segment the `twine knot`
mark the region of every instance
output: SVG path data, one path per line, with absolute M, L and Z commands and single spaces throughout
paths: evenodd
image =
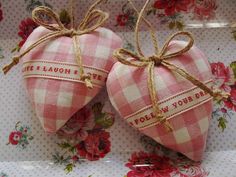
M 8 65 L 4 66 L 3 70 L 2 68 L 4 74 L 6 74 L 11 68 L 19 63 L 19 60 L 20 58 L 16 56 L 14 56 L 11 63 Z
M 12 60 L 14 62 L 11 62 L 15 65 L 17 65 L 19 63 L 20 59 L 19 57 L 15 56 L 14 56 Z
M 162 58 L 156 55 L 152 55 L 154 56 L 150 56 L 148 59 L 156 64 L 154 65 L 156 66 L 160 66 L 162 62 Z
M 64 26 L 58 14 L 54 12 L 50 7 L 40 6 L 34 9 L 32 13 L 32 18 L 37 24 L 46 28 L 51 31 L 51 32 L 41 37 L 18 56 L 14 57 L 13 58 L 11 63 L 3 68 L 4 75 L 14 66 L 18 64 L 20 59 L 29 52 L 36 47 L 42 43 L 51 39 L 63 36 L 69 36 L 73 39 L 74 51 L 76 56 L 75 58 L 79 67 L 80 75 L 81 80 L 85 82 L 86 86 L 89 88 L 93 88 L 90 76 L 85 75 L 82 61 L 82 57 L 78 36 L 92 32 L 103 25 L 110 15 L 100 10 L 94 8 L 103 1 L 107 0 L 98 0 L 93 4 L 91 5 L 84 18 L 79 25 L 75 27 L 73 12 L 73 3 L 71 3 L 71 10 L 72 8 L 71 16 L 72 20 L 71 25 L 72 23 L 72 29 L 68 29 Z M 48 21 L 41 18 L 39 18 L 43 16 L 47 16 L 52 18 L 57 24 L 52 24 Z
M 93 88 L 92 82 L 91 81 L 91 77 L 88 75 L 82 75 L 81 78 L 81 80 L 85 82 L 86 86 L 89 88 Z
M 16 65 L 19 63 L 19 57 L 15 56 L 14 58 L 13 56 L 13 64 Z
M 79 34 L 78 33 L 75 29 L 70 29 L 68 32 L 70 37 L 72 37 Z
M 140 12 L 139 12 L 130 0 L 128 0 L 138 15 L 138 17 L 135 30 L 135 34 L 137 53 L 131 51 L 126 49 L 119 49 L 114 52 L 114 57 L 118 58 L 118 61 L 124 64 L 129 66 L 140 67 L 147 67 L 148 73 L 148 84 L 147 82 L 151 102 L 153 108 L 153 112 L 159 123 L 161 123 L 165 126 L 168 131 L 173 130 L 168 120 L 162 114 L 159 107 L 157 97 L 157 91 L 155 81 L 155 74 L 154 70 L 155 66 L 159 66 L 161 65 L 169 70 L 177 73 L 181 76 L 188 80 L 194 85 L 198 87 L 213 97 L 220 99 L 224 98 L 226 100 L 229 94 L 224 93 L 220 90 L 213 92 L 214 91 L 205 84 L 181 68 L 170 62 L 168 60 L 182 55 L 187 52 L 192 48 L 194 41 L 191 33 L 182 31 L 174 34 L 170 36 L 164 44 L 162 48 L 159 50 L 158 42 L 155 31 L 151 23 L 144 18 L 143 15 L 148 4 L 151 0 L 147 0 L 144 6 Z M 143 53 L 140 46 L 139 33 L 139 27 L 142 19 L 148 27 L 151 35 L 151 37 L 155 51 L 154 55 L 150 56 L 151 57 L 146 57 Z M 168 52 L 168 47 L 170 43 L 174 38 L 180 36 L 184 36 L 189 39 L 185 46 L 174 52 Z M 131 57 L 135 60 L 130 60 Z
M 214 98 L 216 101 L 225 100 L 229 99 L 230 94 L 219 89 L 214 89 L 213 92 Z

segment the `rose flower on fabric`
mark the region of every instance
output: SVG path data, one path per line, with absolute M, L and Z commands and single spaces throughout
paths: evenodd
M 200 20 L 207 19 L 207 20 L 211 19 L 215 17 L 215 12 L 217 8 L 216 0 L 194 0 L 194 4 L 193 5 L 195 18 L 200 19 Z
M 13 145 L 17 145 L 21 139 L 22 137 L 22 133 L 19 131 L 14 131 L 16 132 L 11 132 L 9 136 L 9 143 Z
M 88 132 L 86 131 L 93 129 L 93 128 L 95 125 L 93 117 L 91 111 L 85 107 L 84 107 L 74 114 L 71 118 L 57 133 L 59 137 L 69 140 L 78 141 L 84 140 L 87 138 L 88 134 Z
M 3 19 L 3 13 L 1 7 L 2 7 L 0 2 L 0 23 Z
M 74 163 L 76 163 L 79 159 L 79 157 L 75 155 L 71 158 Z
M 234 77 L 233 72 L 230 67 L 225 67 L 224 63 L 220 62 L 216 63 L 211 63 L 211 67 L 212 73 L 214 77 L 214 81 L 215 87 L 216 87 L 225 91 L 230 92 L 231 88 L 231 87 L 229 86 L 234 84 Z
M 189 11 L 190 8 L 192 4 L 192 0 L 156 0 L 153 6 L 154 8 L 159 9 L 164 9 L 166 15 L 169 16 L 175 15 L 175 13 L 180 12 L 185 12 Z
M 232 88 L 230 92 L 230 95 L 229 99 L 224 101 L 225 106 L 228 108 L 234 110 L 232 111 L 236 111 L 236 88 Z
M 22 47 L 25 42 L 30 34 L 32 33 L 34 29 L 38 27 L 38 23 L 37 25 L 31 18 L 27 18 L 27 19 L 21 21 L 20 25 L 19 26 L 19 30 L 18 34 L 22 39 L 18 45 L 20 46 L 18 47 Z
M 130 168 L 133 171 L 128 172 L 127 177 L 159 177 L 163 176 L 168 177 L 170 176 L 172 172 L 176 170 L 176 168 L 171 165 L 170 159 L 166 157 L 158 156 L 157 154 L 153 154 L 147 153 L 140 151 L 142 152 L 134 153 L 131 156 L 131 157 L 126 165 L 126 167 Z
M 110 152 L 110 148 L 111 144 L 109 138 L 110 138 L 110 134 L 107 132 L 103 130 L 97 130 L 90 132 L 88 136 L 85 140 L 81 142 L 76 146 L 78 154 L 82 157 L 87 159 L 91 161 L 99 160 L 100 158 L 104 158 L 106 154 Z
M 116 21 L 117 21 L 117 25 L 120 26 L 125 26 L 127 24 L 129 17 L 127 14 L 120 14 L 119 16 L 118 14 Z

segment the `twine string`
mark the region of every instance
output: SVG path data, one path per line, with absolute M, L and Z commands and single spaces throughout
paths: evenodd
M 135 31 L 135 35 L 137 54 L 129 50 L 121 48 L 122 49 L 117 49 L 114 53 L 114 57 L 118 58 L 118 61 L 126 65 L 136 67 L 147 67 L 148 75 L 148 79 L 147 83 L 150 97 L 153 109 L 154 114 L 158 121 L 164 125 L 168 131 L 172 131 L 172 127 L 169 122 L 166 118 L 162 113 L 158 104 L 158 100 L 157 96 L 158 94 L 156 89 L 154 68 L 161 65 L 173 72 L 175 72 L 189 81 L 194 85 L 198 87 L 216 99 L 227 99 L 230 94 L 223 92 L 219 90 L 213 90 L 205 84 L 193 76 L 183 69 L 167 60 L 180 56 L 189 51 L 192 47 L 194 43 L 194 39 L 191 33 L 182 31 L 181 32 L 177 32 L 169 37 L 164 44 L 160 51 L 159 49 L 157 37 L 156 37 L 154 28 L 148 20 L 143 17 L 144 12 L 150 1 L 151 0 L 147 0 L 140 12 L 135 7 L 131 0 L 128 0 L 138 15 Z M 155 50 L 154 55 L 147 57 L 143 54 L 140 43 L 139 34 L 139 28 L 142 20 L 144 21 L 148 28 L 151 35 L 152 42 Z M 168 47 L 171 41 L 177 37 L 185 37 L 189 39 L 186 45 L 174 52 L 167 53 L 168 51 Z M 130 58 L 136 59 L 131 61 Z
M 85 16 L 81 22 L 77 27 L 75 25 L 73 11 L 73 7 L 71 7 L 72 28 L 68 29 L 64 26 L 60 19 L 59 15 L 50 8 L 44 6 L 40 6 L 34 9 L 32 13 L 32 19 L 39 25 L 44 27 L 50 31 L 49 33 L 43 36 L 36 41 L 27 48 L 17 56 L 13 57 L 12 62 L 4 67 L 3 70 L 4 74 L 7 74 L 11 68 L 19 63 L 19 60 L 33 49 L 42 43 L 54 38 L 57 38 L 63 36 L 68 36 L 72 37 L 74 49 L 76 57 L 76 60 L 80 70 L 80 79 L 85 82 L 85 85 L 89 88 L 93 88 L 93 84 L 92 84 L 90 76 L 85 74 L 82 60 L 82 56 L 78 36 L 92 32 L 103 25 L 108 18 L 109 17 L 108 13 L 102 11 L 94 8 L 101 3 L 107 0 L 96 0 L 90 7 Z M 40 17 L 44 15 L 50 17 L 56 24 L 52 24 Z M 74 4 L 72 0 L 71 6 Z

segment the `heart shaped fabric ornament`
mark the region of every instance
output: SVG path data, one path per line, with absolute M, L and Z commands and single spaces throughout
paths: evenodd
M 185 155 L 196 162 L 202 159 L 206 144 L 207 135 L 209 127 L 213 105 L 212 104 L 212 97 L 222 98 L 227 96 L 218 91 L 214 93 L 211 88 L 212 84 L 212 78 L 210 66 L 204 54 L 195 46 L 192 45 L 194 41 L 191 34 L 187 32 L 179 32 L 171 36 L 160 52 L 157 44 L 157 40 L 152 26 L 146 19 L 142 17 L 146 7 L 150 0 L 148 0 L 140 13 L 137 22 L 135 33 L 136 36 L 137 54 L 126 49 L 119 49 L 113 55 L 120 61 L 114 65 L 108 77 L 107 84 L 108 95 L 113 106 L 124 120 L 144 134 L 152 138 L 159 143 L 169 148 Z M 145 57 L 141 49 L 139 42 L 138 30 L 141 17 L 150 28 L 152 38 L 155 50 L 155 54 L 150 57 Z M 189 42 L 179 41 L 173 41 L 173 38 L 181 35 L 189 38 Z
M 20 57 L 14 58 L 13 63 L 4 68 L 6 72 L 16 63 L 21 59 L 23 66 L 22 72 L 25 79 L 26 87 L 29 96 L 38 117 L 45 131 L 49 133 L 54 133 L 58 130 L 71 118 L 73 114 L 86 105 L 89 101 L 93 99 L 106 83 L 107 76 L 115 61 L 112 56 L 113 50 L 121 46 L 121 39 L 115 33 L 108 29 L 99 26 L 107 19 L 107 14 L 98 10 L 90 9 L 86 17 L 87 21 L 79 25 L 84 27 L 77 30 L 66 29 L 60 21 L 58 15 L 54 13 L 51 9 L 44 7 L 38 7 L 32 13 L 45 13 L 50 15 L 59 25 L 45 24 L 47 23 L 36 17 L 33 19 L 41 25 L 32 32 L 22 48 Z M 91 27 L 86 27 L 86 24 L 98 18 L 98 22 Z M 43 40 L 47 42 L 42 43 Z
M 136 128 L 143 133 L 157 141 L 159 143 L 169 148 L 182 153 L 192 159 L 197 161 L 202 159 L 202 157 L 205 147 L 206 141 L 212 110 L 212 99 L 210 95 L 205 93 L 199 88 L 195 86 L 185 79 L 162 66 L 156 67 L 154 71 L 156 88 L 157 88 L 156 92 L 158 93 L 159 106 L 164 116 L 168 119 L 174 131 L 167 131 L 164 125 L 157 120 L 154 115 L 147 82 L 148 76 L 147 68 L 141 68 L 131 67 L 118 62 L 113 67 L 108 77 L 107 84 L 107 89 L 111 103 L 120 115 L 125 120 L 132 126 Z M 171 59 L 171 62 L 185 69 L 186 71 L 200 79 L 209 86 L 211 86 L 211 71 L 208 63 L 205 57 L 201 51 L 195 47 L 191 47 L 193 48 L 182 56 Z M 184 42 L 177 41 L 170 44 L 167 51 L 177 51 L 175 49 L 183 46 Z
M 23 77 L 25 78 L 26 88 L 35 110 L 36 114 L 45 130 L 47 132 L 53 133 L 63 126 L 70 118 L 76 112 L 84 106 L 98 94 L 105 84 L 107 76 L 114 63 L 114 59 L 112 57 L 112 52 L 121 45 L 121 39 L 116 34 L 109 30 L 104 28 L 100 28 L 92 33 L 83 35 L 79 37 L 83 65 L 85 73 L 90 74 L 93 85 L 93 89 L 89 88 L 80 80 L 79 69 L 75 57 L 75 52 L 73 46 L 73 40 L 69 37 L 61 37 L 51 41 L 36 48 L 22 58 L 23 66 Z M 42 27 L 37 27 L 29 37 L 21 50 L 24 50 L 37 39 L 49 32 L 50 31 Z

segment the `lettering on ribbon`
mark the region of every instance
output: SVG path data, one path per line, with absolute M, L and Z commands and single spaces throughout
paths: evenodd
M 82 82 L 80 79 L 79 71 L 79 67 L 75 64 L 66 63 L 60 62 L 54 62 L 42 60 L 35 60 L 37 61 L 32 61 L 23 63 L 23 67 L 22 71 L 24 78 L 37 77 L 43 78 L 47 78 L 77 82 Z M 92 81 L 95 85 L 100 87 L 104 85 L 106 81 L 108 73 L 107 71 L 100 69 L 88 66 L 84 66 L 85 72 L 87 74 L 90 76 Z
M 160 110 L 164 116 L 168 119 L 169 119 L 177 115 L 189 110 L 206 102 L 211 100 L 212 98 L 210 95 L 199 88 L 195 87 L 175 95 L 171 97 L 164 100 L 160 100 L 159 103 Z M 158 122 L 152 111 L 152 106 L 150 105 L 138 111 L 137 112 L 125 117 L 125 118 L 129 123 L 130 125 L 135 127 L 139 129 L 142 129 L 158 124 Z M 212 86 L 212 82 L 211 80 L 204 83 L 208 86 L 210 87 Z

